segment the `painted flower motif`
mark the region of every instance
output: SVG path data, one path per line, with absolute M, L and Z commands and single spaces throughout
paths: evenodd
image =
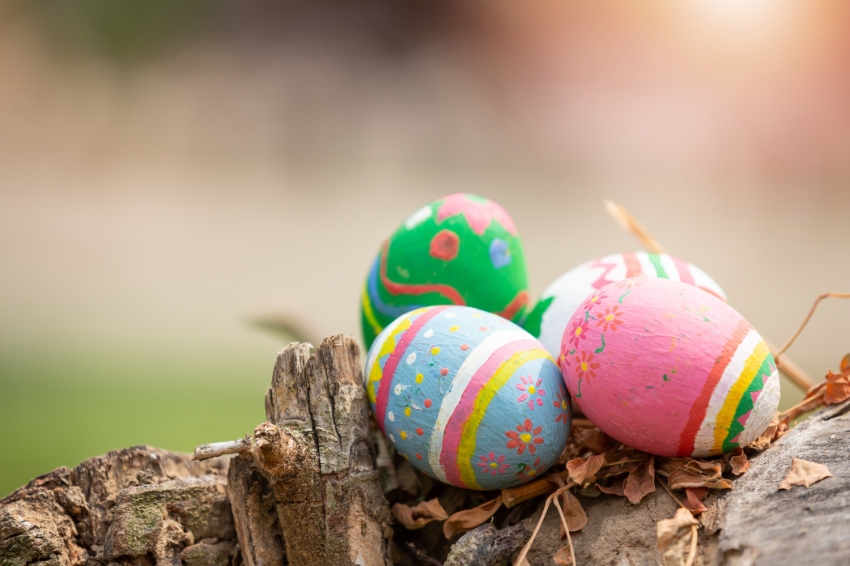
M 516 400 L 521 403 L 528 400 L 528 407 L 530 410 L 534 410 L 535 403 L 538 406 L 544 406 L 541 397 L 546 395 L 545 390 L 540 387 L 543 380 L 539 378 L 535 381 L 532 376 L 523 376 L 521 379 L 522 383 L 516 384 L 516 388 L 523 392 Z
M 561 409 L 562 412 L 559 413 L 556 418 L 556 422 L 561 422 L 566 426 L 568 422 L 568 412 L 570 401 L 569 397 L 562 386 L 557 393 L 557 400 L 553 401 L 553 405 L 557 408 Z
M 480 459 L 477 465 L 482 469 L 481 471 L 485 474 L 490 474 L 494 476 L 498 474 L 504 474 L 509 467 L 509 464 L 504 462 L 506 456 L 502 455 L 496 456 L 494 452 L 489 452 L 489 454 L 480 456 Z
M 603 331 L 607 332 L 610 328 L 611 331 L 616 331 L 623 322 L 621 318 L 622 312 L 619 305 L 614 305 L 616 306 L 606 308 L 604 312 L 597 312 L 596 315 L 597 320 L 596 327 L 602 326 Z
M 582 306 L 582 310 L 590 310 L 600 305 L 602 300 L 608 298 L 607 293 L 596 291 L 595 293 L 585 300 Z
M 519 464 L 519 471 L 514 475 L 519 476 L 528 477 L 532 477 L 538 473 L 543 466 L 541 464 L 541 458 L 538 457 L 534 462 L 530 465 L 523 463 Z
M 642 285 L 639 282 L 639 278 L 635 277 L 628 279 L 622 280 L 613 284 L 620 289 L 629 289 L 629 290 L 633 287 L 638 287 Z
M 587 338 L 588 322 L 587 320 L 579 322 L 573 322 L 571 327 L 568 332 L 569 340 L 568 338 L 568 343 L 577 348 L 581 340 L 585 340 Z
M 516 431 L 508 431 L 504 433 L 509 440 L 506 445 L 509 450 L 517 449 L 517 454 L 522 455 L 527 448 L 530 454 L 534 455 L 536 451 L 536 445 L 543 444 L 545 440 L 539 436 L 542 431 L 542 425 L 534 428 L 531 419 L 526 418 L 524 423 L 516 426 Z
M 575 360 L 577 364 L 578 379 L 586 379 L 589 384 L 591 379 L 596 377 L 594 370 L 598 368 L 600 364 L 597 362 L 593 362 L 594 354 L 582 351 L 580 355 L 575 355 Z

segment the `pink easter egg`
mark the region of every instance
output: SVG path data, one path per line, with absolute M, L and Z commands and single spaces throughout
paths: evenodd
M 746 319 L 722 300 L 691 285 L 666 279 L 634 278 L 605 285 L 583 302 L 570 319 L 562 338 L 559 360 L 566 385 L 584 414 L 606 434 L 625 444 L 656 455 L 702 457 L 720 454 L 751 443 L 767 428 L 779 403 L 779 376 L 768 346 Z

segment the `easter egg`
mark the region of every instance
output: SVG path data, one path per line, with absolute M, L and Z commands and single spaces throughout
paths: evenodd
M 717 283 L 698 267 L 670 255 L 642 252 L 622 254 L 615 254 L 587 262 L 572 269 L 553 282 L 543 293 L 540 299 L 522 323 L 524 328 L 539 339 L 554 357 L 558 357 L 562 336 L 567 322 L 583 301 L 601 287 L 609 283 L 639 276 L 669 279 L 691 284 L 726 300 L 726 295 Z
M 401 315 L 424 306 L 452 304 L 476 307 L 517 322 L 524 316 L 529 298 L 527 273 L 522 245 L 511 217 L 496 202 L 474 195 L 457 193 L 442 198 L 414 212 L 382 246 L 370 270 L 361 295 L 361 318 L 364 340 L 368 348 L 377 335 L 391 322 Z
M 744 317 L 718 297 L 682 282 L 651 278 L 634 278 L 605 285 L 582 303 L 571 318 L 563 335 L 559 361 L 566 384 L 583 413 L 606 434 L 625 444 L 659 456 L 711 456 L 749 445 L 767 428 L 779 403 L 780 389 L 776 366 L 767 344 Z
M 380 333 L 370 350 L 364 375 L 369 400 L 378 425 L 397 450 L 418 469 L 436 479 L 463 488 L 488 490 L 514 486 L 538 477 L 555 462 L 565 447 L 571 424 L 571 413 L 568 395 L 557 364 L 538 341 L 517 325 L 501 317 L 475 308 L 459 306 L 433 306 L 415 310 L 401 316 Z

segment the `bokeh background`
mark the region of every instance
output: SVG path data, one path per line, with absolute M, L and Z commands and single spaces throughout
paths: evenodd
M 473 192 L 493 198 L 511 213 L 524 239 L 534 295 L 565 270 L 595 256 L 638 248 L 600 206 L 609 197 L 629 208 L 671 252 L 700 265 L 726 289 L 732 302 L 767 338 L 782 343 L 792 334 L 819 292 L 850 290 L 850 2 L 817 0 L 474 1 L 320 0 L 312 2 L 8 0 L 0 4 L 0 496 L 40 473 L 113 449 L 143 443 L 187 452 L 200 443 L 238 438 L 263 420 L 263 399 L 276 355 L 287 339 L 250 325 L 259 316 L 280 316 L 312 339 L 339 332 L 359 335 L 358 296 L 363 278 L 382 239 L 419 206 L 453 191 Z M 826 303 L 789 354 L 818 380 L 848 352 L 848 304 Z M 801 394 L 785 381 L 782 405 L 791 405 Z

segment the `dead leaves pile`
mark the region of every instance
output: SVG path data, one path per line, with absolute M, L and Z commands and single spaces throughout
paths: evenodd
M 761 436 L 745 448 L 740 447 L 724 455 L 711 458 L 668 458 L 656 457 L 616 442 L 586 419 L 574 419 L 571 435 L 566 448 L 548 476 L 518 487 L 505 489 L 495 498 L 473 508 L 459 511 L 449 516 L 436 498 L 411 507 L 397 502 L 392 509 L 393 516 L 408 530 L 419 529 L 433 521 L 444 521 L 443 534 L 448 539 L 469 531 L 490 520 L 501 507 L 511 507 L 533 498 L 548 495 L 536 529 L 521 554 L 520 563 L 531 546 L 549 507 L 553 502 L 561 518 L 561 536 L 569 541 L 553 558 L 556 564 L 572 564 L 575 558 L 569 533 L 581 530 L 588 522 L 587 516 L 574 492 L 591 497 L 606 494 L 625 498 L 635 506 L 660 485 L 665 488 L 681 507 L 673 518 L 661 520 L 657 525 L 658 548 L 664 556 L 665 564 L 689 566 L 693 562 L 696 550 L 698 521 L 694 517 L 706 510 L 704 501 L 710 490 L 730 490 L 734 484 L 728 476 L 739 476 L 747 472 L 750 466 L 748 455 L 763 451 L 787 432 L 791 421 L 804 413 L 825 405 L 834 405 L 850 399 L 850 354 L 841 362 L 841 374 L 828 373 L 825 382 L 809 390 L 803 402 L 782 414 L 777 413 Z M 832 475 L 826 466 L 794 458 L 788 474 L 778 489 L 789 489 L 794 486 L 809 486 Z M 682 491 L 678 498 L 672 491 Z

